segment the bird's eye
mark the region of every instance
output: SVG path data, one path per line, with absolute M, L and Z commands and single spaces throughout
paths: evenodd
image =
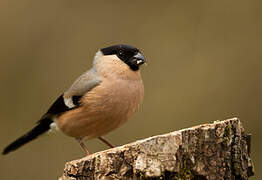
M 121 56 L 124 54 L 122 50 L 119 50 L 118 54 Z

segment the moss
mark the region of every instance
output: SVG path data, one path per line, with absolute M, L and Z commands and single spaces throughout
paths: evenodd
M 192 168 L 188 167 L 188 162 L 187 164 L 188 157 L 183 157 L 182 160 L 183 162 L 181 163 L 182 167 L 181 165 L 180 170 L 177 174 L 176 172 L 174 176 L 172 179 L 177 180 L 189 180 L 194 178 L 194 174 L 192 173 L 190 169 Z
M 175 175 L 173 178 L 175 180 L 189 180 L 194 178 L 194 176 L 191 171 L 192 170 L 185 169 L 183 169 L 176 174 Z
M 232 132 L 231 127 L 231 125 L 229 125 L 225 127 L 224 131 L 224 135 L 223 136 L 226 141 L 230 141 Z
M 144 172 L 140 171 L 137 171 L 135 175 L 138 179 L 145 179 L 145 177 Z

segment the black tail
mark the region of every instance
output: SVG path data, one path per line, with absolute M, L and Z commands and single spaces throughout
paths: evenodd
M 40 120 L 36 126 L 30 131 L 16 140 L 5 148 L 2 153 L 3 155 L 8 154 L 8 153 L 17 149 L 27 143 L 35 139 L 40 135 L 44 133 L 50 129 L 50 124 L 54 121 L 48 118 L 46 118 L 41 120 Z

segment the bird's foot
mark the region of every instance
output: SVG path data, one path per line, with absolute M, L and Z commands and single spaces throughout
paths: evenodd
M 90 154 L 85 144 L 84 143 L 83 138 L 76 138 L 76 139 L 80 145 L 81 147 L 85 152 L 87 156 L 90 155 Z
M 100 140 L 111 148 L 114 148 L 114 145 L 113 145 L 107 140 L 101 136 L 102 137 L 98 137 L 99 141 Z

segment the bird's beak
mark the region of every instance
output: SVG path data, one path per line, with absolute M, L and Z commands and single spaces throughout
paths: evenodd
M 133 57 L 133 58 L 136 62 L 137 65 L 141 65 L 147 62 L 146 61 L 146 60 L 144 56 L 139 52 L 134 56 Z

